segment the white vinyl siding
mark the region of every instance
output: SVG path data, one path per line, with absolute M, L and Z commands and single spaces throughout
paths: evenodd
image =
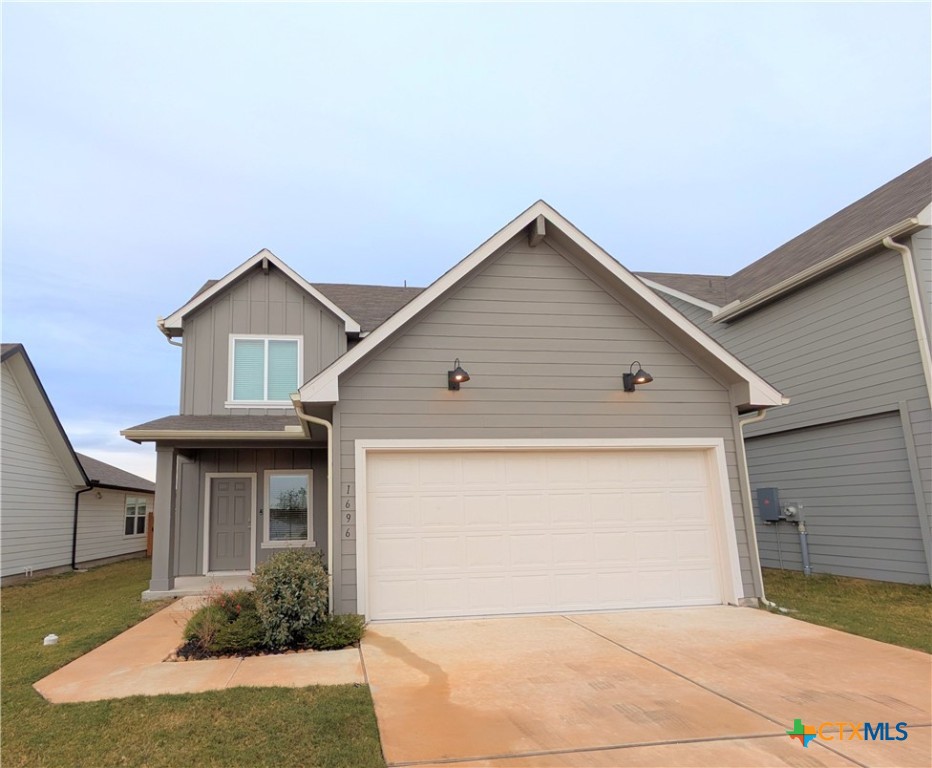
M 291 393 L 296 392 L 300 382 L 300 338 L 273 338 L 239 337 L 231 336 L 230 346 L 231 368 L 230 404 L 260 404 L 264 403 L 287 404 Z
M 2 373 L 2 441 L 0 457 L 0 507 L 2 511 L 2 576 L 22 575 L 27 569 L 38 570 L 70 564 L 74 497 L 75 488 L 70 483 L 59 461 L 50 448 L 14 377 L 4 363 Z
M 80 495 L 79 526 L 77 548 L 77 559 L 79 563 L 116 556 L 133 554 L 145 551 L 146 545 L 146 535 L 124 536 L 126 515 L 126 492 L 100 488 L 101 499 L 97 499 L 97 493 L 93 491 Z M 154 507 L 154 494 L 138 494 L 134 496 L 151 512 Z

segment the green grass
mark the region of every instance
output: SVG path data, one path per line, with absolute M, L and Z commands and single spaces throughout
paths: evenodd
M 817 574 L 807 578 L 801 572 L 764 569 L 764 582 L 767 598 L 781 607 L 791 609 L 790 615 L 802 620 L 888 643 L 932 653 L 932 589 L 927 585 L 909 585 L 865 580 L 822 574 Z
M 162 605 L 142 604 L 139 597 L 148 580 L 149 561 L 137 560 L 106 566 L 84 573 L 50 577 L 24 585 L 4 588 L 0 594 L 2 651 L 0 658 L 0 704 L 2 708 L 0 759 L 4 767 L 21 766 L 225 766 L 308 766 L 360 768 L 383 765 L 371 697 L 366 687 L 345 686 L 296 688 L 241 688 L 195 695 L 140 697 L 82 704 L 51 705 L 31 688 L 34 682 L 143 619 Z M 58 646 L 44 647 L 41 639 L 52 631 L 60 637 Z

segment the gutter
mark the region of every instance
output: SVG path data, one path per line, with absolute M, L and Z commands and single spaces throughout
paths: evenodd
M 120 434 L 127 439 L 139 443 L 146 441 L 204 441 L 245 439 L 256 440 L 302 440 L 306 439 L 305 433 L 294 426 L 295 431 L 246 431 L 224 430 L 193 430 L 189 431 L 177 430 L 121 430 Z
M 327 555 L 329 610 L 332 615 L 334 606 L 333 589 L 333 490 L 332 475 L 333 453 L 333 422 L 306 414 L 298 393 L 292 393 L 291 398 L 297 417 L 305 424 L 315 424 L 325 427 L 327 431 L 327 534 L 328 538 Z M 311 437 L 309 427 L 306 433 L 302 430 L 301 436 Z
M 165 327 L 165 319 L 161 317 L 157 317 L 156 323 L 159 330 L 164 335 L 169 344 L 179 347 L 183 347 L 183 343 L 174 341 L 171 332 Z
M 71 566 L 72 570 L 78 570 L 76 562 L 77 535 L 78 531 L 79 497 L 82 494 L 94 489 L 95 485 L 92 481 L 89 486 L 75 492 L 74 499 L 73 522 L 71 562 Z
M 736 318 L 763 304 L 773 300 L 782 294 L 799 287 L 812 280 L 836 268 L 847 261 L 866 252 L 883 246 L 886 239 L 905 234 L 911 231 L 922 224 L 918 218 L 910 217 L 870 237 L 844 249 L 836 254 L 746 299 L 733 302 L 713 313 L 711 319 L 716 322 L 725 322 Z

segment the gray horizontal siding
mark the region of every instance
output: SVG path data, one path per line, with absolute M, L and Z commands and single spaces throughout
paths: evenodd
M 178 491 L 176 501 L 175 558 L 175 576 L 200 575 L 203 571 L 203 526 L 205 505 L 206 473 L 256 473 L 256 497 L 257 509 L 264 509 L 264 471 L 269 470 L 294 469 L 313 469 L 313 516 L 314 532 L 317 548 L 326 550 L 327 508 L 325 452 L 309 448 L 255 449 L 225 448 L 192 452 L 188 457 L 179 459 Z M 253 534 L 257 537 L 257 565 L 270 557 L 274 550 L 263 550 L 258 544 L 261 539 L 261 517 Z
M 739 489 L 732 414 L 728 391 L 580 269 L 571 257 L 557 252 L 545 241 L 533 249 L 519 239 L 409 325 L 403 332 L 340 380 L 340 403 L 334 410 L 342 503 L 355 507 L 355 441 L 360 439 L 473 438 L 581 438 L 722 437 L 725 442 L 743 580 L 747 594 L 754 594 L 747 538 Z M 351 526 L 339 531 L 342 571 L 336 575 L 337 607 L 343 611 L 356 611 L 355 529 Z M 622 392 L 621 376 L 636 359 L 654 376 L 654 382 L 632 394 Z M 445 377 L 457 357 L 473 378 L 458 392 L 448 392 Z
M 928 337 L 932 340 L 932 229 L 924 228 L 912 236 L 911 243 L 911 248 L 920 286 L 920 293 L 923 299 L 922 304 Z
M 273 267 L 266 275 L 258 268 L 185 319 L 183 346 L 181 413 L 187 415 L 260 415 L 270 413 L 289 413 L 292 409 L 230 409 L 225 406 L 229 390 L 229 334 L 293 335 L 303 337 L 303 381 L 308 380 L 346 351 L 346 339 L 342 321 L 307 294 L 289 278 Z
M 928 577 L 907 453 L 899 412 L 749 439 L 746 444 L 753 496 L 759 487 L 778 487 L 782 503 L 799 502 L 804 506 L 813 572 L 908 583 L 928 583 Z M 783 522 L 770 526 L 758 521 L 757 534 L 763 567 L 801 569 L 796 526 Z

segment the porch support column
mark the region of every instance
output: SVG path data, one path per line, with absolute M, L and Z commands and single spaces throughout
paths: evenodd
M 157 446 L 156 482 L 152 563 L 152 575 L 150 583 L 150 592 L 161 592 L 170 591 L 174 586 L 174 549 L 173 542 L 176 525 L 175 516 L 176 460 L 175 449 L 169 446 Z

